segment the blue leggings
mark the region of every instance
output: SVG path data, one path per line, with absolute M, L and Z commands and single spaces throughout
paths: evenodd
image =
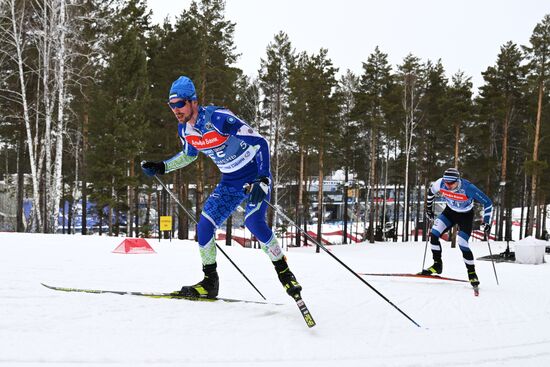
M 223 223 L 247 197 L 242 187 L 229 185 L 222 181 L 217 186 L 205 202 L 198 224 L 198 241 L 201 248 L 205 246 L 211 241 L 214 236 L 216 229 L 220 227 Z M 268 226 L 265 219 L 268 203 L 262 202 L 257 205 L 247 204 L 245 215 L 245 225 L 256 238 L 263 244 L 269 243 L 273 237 L 273 232 Z M 269 200 L 269 193 L 265 200 Z

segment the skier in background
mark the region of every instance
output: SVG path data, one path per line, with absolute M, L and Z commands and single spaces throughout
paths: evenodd
M 442 196 L 446 202 L 446 207 L 433 224 L 430 237 L 431 247 L 434 263 L 430 268 L 422 270 L 421 274 L 426 275 L 441 274 L 443 269 L 442 256 L 442 250 L 440 240 L 441 235 L 457 224 L 459 229 L 457 240 L 467 269 L 469 281 L 473 287 L 478 287 L 480 283 L 475 270 L 474 258 L 468 242 L 472 231 L 474 214 L 474 200 L 484 205 L 483 224 L 483 230 L 488 239 L 491 228 L 492 202 L 482 191 L 469 181 L 460 177 L 459 171 L 455 168 L 449 168 L 444 173 L 443 177 L 432 183 L 427 194 L 427 216 L 430 220 L 434 219 L 433 203 L 436 195 Z
M 200 151 L 210 157 L 222 173 L 221 181 L 206 200 L 197 227 L 199 249 L 203 267 L 204 279 L 195 285 L 182 287 L 180 294 L 191 297 L 214 298 L 218 295 L 219 285 L 219 278 L 217 273 L 215 231 L 246 198 L 245 225 L 260 242 L 262 248 L 273 263 L 279 279 L 290 296 L 298 296 L 302 288 L 289 268 L 274 234 L 265 221 L 267 206 L 264 200 L 269 200 L 271 183 L 270 163 L 270 155 L 267 141 L 253 129 L 227 109 L 214 106 L 203 107 L 198 105 L 194 84 L 187 76 L 181 76 L 171 85 L 168 104 L 178 121 L 178 133 L 183 147 L 181 151 L 172 157 L 163 161 L 147 161 L 142 164 L 143 172 L 150 176 L 160 175 L 182 168 L 193 162 Z

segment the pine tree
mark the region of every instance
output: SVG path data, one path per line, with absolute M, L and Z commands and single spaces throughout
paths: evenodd
M 338 157 L 337 163 L 344 168 L 345 175 L 345 179 L 343 187 L 343 219 L 344 223 L 343 232 L 343 243 L 346 244 L 348 239 L 348 192 L 350 187 L 349 174 L 351 170 L 356 172 L 355 165 L 359 156 L 363 153 L 362 144 L 361 130 L 358 122 L 354 117 L 354 110 L 357 102 L 356 98 L 359 88 L 360 79 L 349 70 L 347 70 L 346 74 L 341 77 L 337 91 L 338 98 L 341 102 L 340 111 L 338 118 L 339 122 L 339 127 L 337 133 L 337 138 L 335 141 L 337 149 L 335 156 Z M 357 216 L 354 220 L 358 221 Z
M 443 162 L 447 166 L 458 166 L 458 155 L 451 154 L 458 148 L 458 142 L 455 138 L 456 126 L 461 123 L 460 116 L 454 116 L 456 109 L 450 99 L 450 92 L 444 68 L 440 60 L 434 63 L 429 60 L 426 63 L 426 89 L 421 104 L 422 117 L 421 134 L 418 134 L 418 144 L 415 150 L 414 159 L 418 176 L 424 178 L 415 183 L 419 186 L 416 191 L 421 192 L 420 186 L 424 186 L 425 190 L 429 187 L 431 181 L 441 173 L 441 167 L 436 162 Z M 420 215 L 420 209 L 424 210 L 424 203 L 420 203 L 421 197 L 417 194 L 417 224 L 415 228 L 419 228 L 418 223 Z M 415 231 L 416 240 L 418 231 Z
M 534 30 L 530 39 L 530 46 L 524 47 L 531 64 L 529 64 L 531 75 L 536 81 L 538 91 L 536 119 L 533 141 L 533 151 L 531 161 L 527 162 L 526 167 L 527 171 L 531 174 L 531 198 L 527 230 L 526 234 L 531 236 L 532 232 L 534 213 L 538 199 L 537 194 L 538 178 L 547 167 L 547 163 L 539 160 L 539 147 L 541 136 L 541 128 L 544 91 L 549 78 L 550 60 L 550 14 L 546 14 L 540 23 L 536 25 Z M 537 220 L 537 235 L 539 235 L 541 227 Z
M 370 162 L 370 166 L 367 177 L 367 191 L 371 194 L 365 207 L 370 207 L 369 214 L 369 230 L 368 234 L 370 243 L 374 243 L 374 232 L 375 210 L 376 194 L 374 189 L 375 177 L 377 169 L 376 165 L 378 158 L 378 149 L 380 132 L 387 122 L 386 118 L 387 96 L 393 83 L 391 75 L 391 67 L 388 62 L 388 55 L 383 53 L 376 47 L 374 51 L 368 58 L 367 62 L 363 64 L 363 73 L 361 77 L 360 87 L 357 96 L 357 102 L 354 113 L 357 119 L 361 122 L 363 131 L 368 131 L 370 139 L 369 145 L 370 151 L 364 153 L 368 158 L 364 162 Z
M 274 205 L 278 205 L 279 197 L 279 188 L 282 179 L 281 174 L 284 165 L 281 159 L 282 153 L 282 141 L 284 141 L 287 134 L 286 127 L 286 123 L 288 112 L 288 99 L 289 89 L 288 85 L 289 73 L 295 61 L 294 51 L 287 35 L 283 32 L 279 32 L 275 37 L 273 42 L 268 45 L 266 52 L 266 60 L 261 59 L 261 67 L 259 75 L 260 85 L 264 98 L 262 102 L 263 111 L 263 115 L 267 122 L 267 136 L 269 143 L 272 157 L 271 161 L 273 180 L 273 194 L 271 198 Z M 276 217 L 276 213 L 274 213 L 272 225 L 276 225 L 277 221 Z
M 93 153 L 90 154 L 90 173 L 94 182 L 93 195 L 99 207 L 109 206 L 109 233 L 112 233 L 113 219 L 116 223 L 115 232 L 118 235 L 120 215 L 131 207 L 129 188 L 136 185 L 136 178 L 132 175 L 138 154 L 143 150 L 144 137 L 147 132 L 146 113 L 149 97 L 149 86 L 147 73 L 146 48 L 145 34 L 149 27 L 149 15 L 143 2 L 139 0 L 132 0 L 114 14 L 114 20 L 110 29 L 112 40 L 106 47 L 108 64 L 101 76 L 92 110 L 92 118 L 93 122 L 90 126 L 90 143 Z
M 289 115 L 288 137 L 289 141 L 296 145 L 297 149 L 298 163 L 297 174 L 296 223 L 300 226 L 302 222 L 307 230 L 307 225 L 309 209 L 309 202 L 305 184 L 307 173 L 306 169 L 308 156 L 310 151 L 312 138 L 315 132 L 314 126 L 309 119 L 309 105 L 307 101 L 308 92 L 307 77 L 307 67 L 310 61 L 309 57 L 304 51 L 297 56 L 295 64 L 289 73 Z M 297 241 L 296 245 L 300 247 L 301 237 L 297 235 Z
M 321 49 L 319 54 L 311 56 L 307 68 L 307 94 L 306 101 L 309 109 L 307 119 L 307 123 L 311 126 L 315 126 L 316 133 L 311 135 L 313 146 L 317 153 L 318 175 L 317 220 L 317 241 L 321 243 L 322 231 L 322 225 L 324 221 L 324 195 L 323 191 L 324 175 L 326 171 L 324 166 L 327 159 L 325 153 L 329 152 L 330 144 L 335 134 L 336 127 L 333 122 L 338 113 L 339 102 L 334 94 L 337 83 L 335 76 L 337 69 L 333 67 L 332 61 L 328 58 L 326 49 Z M 315 250 L 319 252 L 319 247 Z

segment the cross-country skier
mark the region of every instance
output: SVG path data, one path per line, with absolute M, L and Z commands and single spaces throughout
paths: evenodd
M 169 105 L 178 121 L 178 133 L 183 146 L 182 151 L 170 158 L 163 161 L 147 161 L 142 164 L 143 171 L 150 176 L 167 173 L 186 166 L 194 161 L 200 152 L 210 157 L 222 173 L 221 181 L 206 200 L 197 227 L 199 248 L 203 267 L 204 279 L 195 285 L 181 287 L 181 295 L 193 297 L 214 298 L 218 295 L 219 279 L 216 269 L 216 254 L 215 231 L 246 198 L 245 225 L 260 242 L 262 247 L 273 263 L 279 279 L 289 295 L 293 297 L 299 294 L 302 288 L 289 268 L 274 234 L 265 221 L 267 206 L 264 200 L 269 200 L 271 182 L 269 146 L 266 140 L 252 128 L 227 109 L 214 106 L 203 107 L 198 105 L 195 88 L 192 80 L 183 75 L 173 82 L 169 94 Z M 247 192 L 242 188 L 247 186 Z
M 457 239 L 467 270 L 470 283 L 475 288 L 480 284 L 475 268 L 473 254 L 469 246 L 469 240 L 472 230 L 474 214 L 473 208 L 474 200 L 482 204 L 484 208 L 483 221 L 483 230 L 487 237 L 491 230 L 492 201 L 482 191 L 469 181 L 460 177 L 459 171 L 455 168 L 449 168 L 444 173 L 443 177 L 432 183 L 427 194 L 427 216 L 430 220 L 434 219 L 433 203 L 436 195 L 442 196 L 446 202 L 446 206 L 444 210 L 436 219 L 431 230 L 430 242 L 434 263 L 431 267 L 422 271 L 423 275 L 441 274 L 443 269 L 441 244 L 439 239 L 442 234 L 457 224 L 459 230 Z

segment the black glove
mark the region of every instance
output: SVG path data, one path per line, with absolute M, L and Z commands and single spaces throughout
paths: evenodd
M 483 226 L 483 230 L 486 239 L 489 239 L 489 237 L 491 229 L 491 225 L 488 223 L 484 223 Z
M 433 220 L 435 216 L 434 213 L 433 208 L 431 207 L 427 207 L 426 212 L 426 216 L 429 220 Z
M 259 177 L 250 184 L 245 185 L 245 192 L 249 194 L 249 198 L 248 200 L 249 204 L 256 205 L 264 200 L 269 192 L 270 180 L 268 177 Z
M 160 174 L 161 175 L 165 173 L 165 166 L 163 161 L 158 162 L 154 161 L 145 161 L 141 162 L 141 167 L 144 173 L 149 176 L 154 176 L 158 174 Z

